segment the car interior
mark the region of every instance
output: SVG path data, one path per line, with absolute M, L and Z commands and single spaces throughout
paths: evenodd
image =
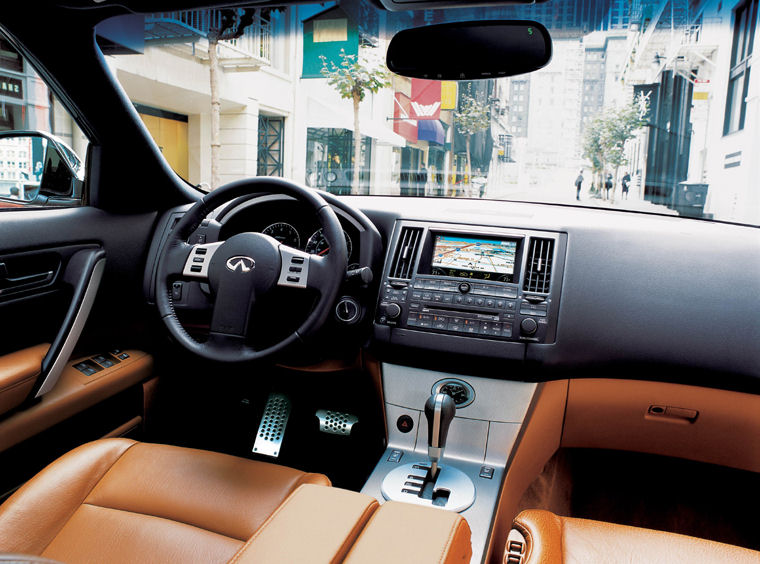
M 760 299 L 760 231 L 751 221 L 727 221 L 632 209 L 504 198 L 431 196 L 331 190 L 280 174 L 237 174 L 220 165 L 225 182 L 211 190 L 176 173 L 139 112 L 123 66 L 115 73 L 110 53 L 125 53 L 114 18 L 222 9 L 243 18 L 253 9 L 353 9 L 353 2 L 170 0 L 52 0 L 48 2 L 9 2 L 0 11 L 0 64 L 16 52 L 49 90 L 50 107 L 65 109 L 84 144 L 63 139 L 30 122 L 0 128 L 0 150 L 30 151 L 38 161 L 19 187 L 0 199 L 0 562 L 473 562 L 517 564 L 576 562 L 760 562 Z M 388 84 L 401 78 L 474 81 L 530 75 L 561 56 L 553 28 L 527 17 L 497 17 L 499 8 L 522 9 L 520 2 L 452 0 L 361 0 L 379 22 L 408 18 L 387 35 Z M 210 153 L 232 143 L 223 133 L 211 146 Z M 465 11 L 486 5 L 482 19 Z M 2 77 L 0 92 L 17 86 Z

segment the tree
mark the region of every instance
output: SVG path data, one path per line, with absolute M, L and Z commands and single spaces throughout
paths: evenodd
M 355 55 L 348 55 L 341 48 L 340 56 L 341 60 L 339 65 L 327 60 L 325 56 L 320 56 L 323 65 L 321 71 L 322 75 L 326 77 L 329 85 L 333 86 L 342 98 L 352 100 L 354 117 L 354 150 L 352 186 L 351 191 L 354 195 L 359 193 L 360 177 L 361 143 L 359 108 L 367 93 L 367 92 L 376 93 L 382 88 L 390 86 L 388 71 L 381 66 L 359 58 Z
M 600 116 L 594 119 L 584 133 L 583 156 L 591 161 L 593 171 L 597 174 L 603 175 L 609 165 L 614 167 L 614 175 L 617 179 L 620 166 L 627 164 L 625 149 L 626 142 L 634 137 L 638 129 L 646 125 L 647 121 L 645 117 L 648 112 L 647 101 L 637 100 L 632 103 L 618 108 L 609 109 Z
M 462 97 L 461 110 L 454 113 L 454 122 L 459 133 L 465 137 L 466 151 L 466 173 L 467 183 L 469 183 L 471 172 L 471 138 L 473 134 L 489 129 L 491 120 L 489 107 L 481 103 L 469 94 L 464 94 Z
M 217 51 L 219 41 L 226 41 L 241 37 L 247 27 L 253 24 L 256 14 L 256 9 L 251 8 L 243 9 L 224 9 L 217 12 L 210 11 L 209 15 L 212 21 L 207 35 L 209 59 L 209 69 L 211 104 L 211 173 L 210 186 L 212 190 L 218 187 L 220 183 L 219 169 L 221 145 L 220 136 L 220 127 L 221 105 L 219 90 L 219 75 L 221 71 Z
M 592 180 L 592 186 L 600 187 L 602 182 L 601 178 L 605 168 L 604 153 L 601 140 L 603 124 L 602 117 L 596 117 L 586 129 L 584 133 L 583 148 L 583 157 L 590 160 L 593 177 L 597 180 Z

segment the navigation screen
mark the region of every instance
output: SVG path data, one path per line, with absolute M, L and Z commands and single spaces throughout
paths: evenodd
M 431 266 L 432 274 L 512 282 L 517 249 L 517 240 L 502 240 L 482 239 L 444 235 L 436 235 Z

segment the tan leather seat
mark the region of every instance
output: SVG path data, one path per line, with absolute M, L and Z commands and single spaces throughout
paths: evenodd
M 760 563 L 760 552 L 682 535 L 582 519 L 561 517 L 544 510 L 526 510 L 515 518 L 504 555 L 504 564 L 543 564 L 582 563 L 587 564 L 644 563 L 648 564 L 741 563 Z
M 293 490 L 304 484 L 331 485 L 325 476 L 221 454 L 169 446 L 140 443 L 124 439 L 105 439 L 81 446 L 51 464 L 0 506 L 0 552 L 24 553 L 66 562 L 228 562 Z

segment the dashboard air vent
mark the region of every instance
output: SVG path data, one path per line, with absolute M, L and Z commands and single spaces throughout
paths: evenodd
M 416 255 L 421 241 L 423 229 L 415 227 L 404 227 L 401 231 L 396 248 L 395 254 L 390 272 L 390 278 L 410 279 Z
M 531 238 L 528 254 L 528 259 L 523 289 L 530 292 L 548 293 L 550 288 L 551 275 L 553 263 L 554 239 Z

